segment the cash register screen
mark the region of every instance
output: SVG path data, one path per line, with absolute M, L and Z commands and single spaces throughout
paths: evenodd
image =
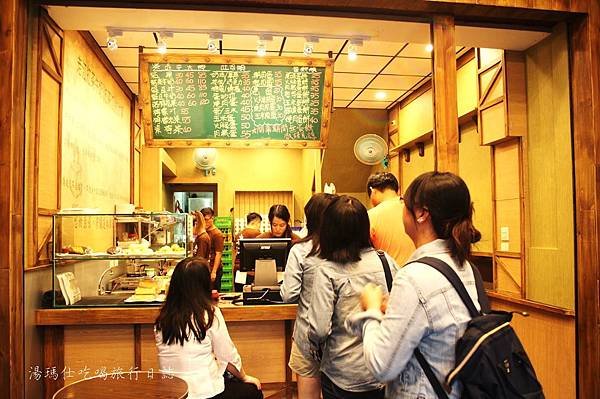
M 284 271 L 291 244 L 291 238 L 271 238 L 267 239 L 240 239 L 239 243 L 240 251 L 240 271 L 254 271 L 257 260 L 275 260 L 277 271 Z

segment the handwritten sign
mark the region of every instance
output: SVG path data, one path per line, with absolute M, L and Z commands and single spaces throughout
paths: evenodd
M 328 60 L 314 60 L 283 58 L 268 59 L 256 57 L 193 56 L 173 55 L 166 56 L 142 54 L 140 60 L 142 101 L 147 144 L 157 146 L 263 146 L 303 148 L 325 147 L 326 142 L 331 104 L 332 61 Z

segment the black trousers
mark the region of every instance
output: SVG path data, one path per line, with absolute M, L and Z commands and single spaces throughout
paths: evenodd
M 217 271 L 216 276 L 216 278 L 212 285 L 213 285 L 213 289 L 214 289 L 220 292 L 221 288 L 221 283 L 223 272 L 223 270 L 221 266 Z
M 236 379 L 225 379 L 225 387 L 224 391 L 220 394 L 211 399 L 263 399 L 263 395 L 262 391 L 258 390 L 255 385 L 247 383 L 242 382 Z
M 353 392 L 344 390 L 333 383 L 325 374 L 321 373 L 321 383 L 322 393 L 323 399 L 384 399 L 384 389 L 377 390 L 373 391 L 357 392 Z

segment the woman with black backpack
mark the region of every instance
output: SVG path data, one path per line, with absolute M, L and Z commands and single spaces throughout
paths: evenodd
M 478 297 L 473 272 L 468 262 L 471 252 L 471 244 L 480 240 L 480 233 L 474 227 L 472 221 L 473 208 L 468 188 L 461 178 L 451 173 L 428 172 L 419 176 L 408 186 L 404 197 L 405 205 L 403 221 L 406 232 L 414 242 L 416 249 L 406 264 L 395 276 L 389 299 L 385 308 L 382 287 L 371 284 L 365 287 L 361 299 L 364 312 L 352 316 L 347 324 L 355 333 L 362 336 L 366 364 L 373 375 L 380 381 L 387 381 L 386 398 L 437 398 L 436 394 L 414 353 L 418 348 L 430 366 L 436 378 L 441 382 L 455 365 L 455 346 L 458 338 L 462 336 L 471 317 L 458 294 L 448 280 L 435 269 L 419 261 L 420 258 L 429 257 L 436 258 L 448 264 L 458 275 L 472 300 L 479 309 Z M 461 394 L 460 384 L 453 384 L 448 398 L 458 398 Z

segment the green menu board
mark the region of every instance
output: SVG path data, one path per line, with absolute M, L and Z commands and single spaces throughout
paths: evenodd
M 152 145 L 173 146 L 199 145 L 222 146 L 250 146 L 263 145 L 297 147 L 325 147 L 331 105 L 331 79 L 332 69 L 330 61 L 281 58 L 269 59 L 254 57 L 194 56 L 174 55 L 168 56 L 142 55 L 140 61 L 142 99 L 147 143 Z

